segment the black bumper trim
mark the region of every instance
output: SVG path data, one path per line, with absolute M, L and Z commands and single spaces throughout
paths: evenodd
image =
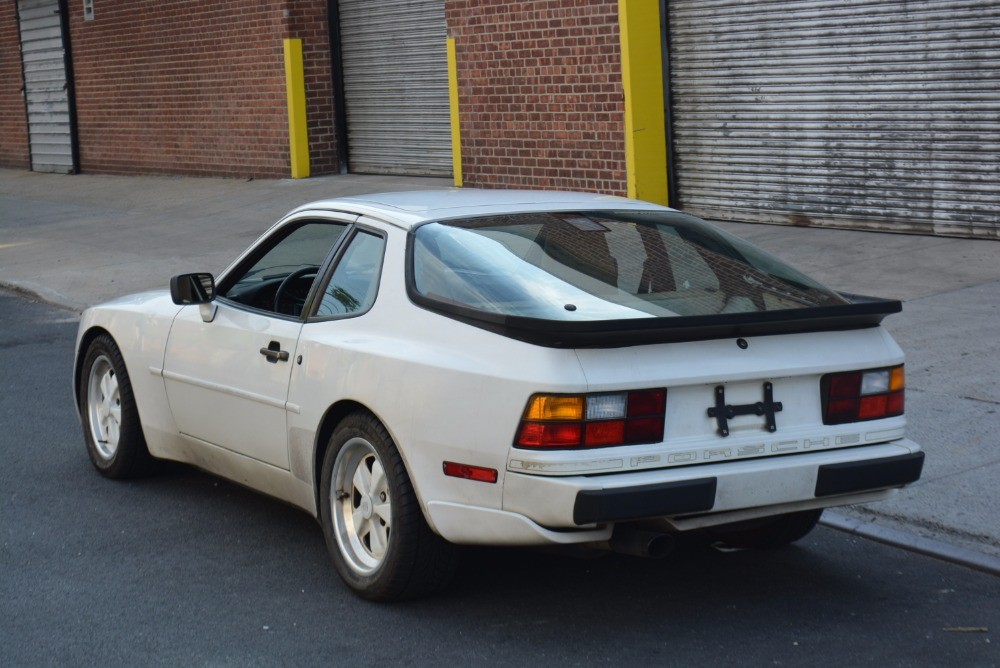
M 823 465 L 819 467 L 815 493 L 816 498 L 882 488 L 897 487 L 914 482 L 920 478 L 925 456 L 922 451 L 910 454 L 867 461 Z
M 714 507 L 717 483 L 717 478 L 707 478 L 618 489 L 587 490 L 578 492 L 574 507 L 574 522 L 578 525 L 624 520 L 659 517 L 708 511 Z

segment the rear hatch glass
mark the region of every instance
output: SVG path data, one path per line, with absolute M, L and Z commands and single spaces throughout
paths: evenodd
M 774 333 L 794 322 L 821 329 L 848 325 L 842 317 L 859 315 L 852 301 L 748 243 L 691 216 L 671 211 L 614 210 L 610 211 L 529 213 L 470 218 L 425 224 L 415 230 L 411 240 L 410 296 L 421 304 L 509 335 L 549 345 L 606 345 L 728 336 L 732 327 L 769 325 L 757 333 Z M 883 305 L 873 309 L 869 299 L 866 312 L 899 310 Z

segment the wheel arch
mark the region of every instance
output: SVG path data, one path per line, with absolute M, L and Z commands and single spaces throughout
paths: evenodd
M 426 521 L 430 522 L 418 482 L 414 478 L 412 467 L 397 435 L 387 420 L 369 406 L 355 399 L 342 399 L 330 406 L 323 415 L 317 430 L 312 463 L 313 467 L 312 474 L 313 494 L 317 516 L 320 511 L 321 481 L 323 461 L 329 446 L 330 439 L 338 426 L 352 412 L 364 412 L 374 417 L 386 430 L 398 450 L 420 505 L 421 511 Z
M 317 515 L 320 509 L 320 483 L 322 472 L 322 465 L 332 436 L 337 427 L 346 416 L 356 411 L 363 411 L 374 415 L 388 429 L 384 421 L 366 406 L 358 401 L 345 399 L 335 403 L 328 408 L 321 419 L 319 428 L 317 430 L 313 458 L 312 485 Z
M 87 351 L 93 340 L 102 335 L 106 335 L 114 341 L 114 336 L 104 327 L 95 325 L 86 330 L 79 338 L 79 342 L 75 351 L 74 374 L 73 378 L 74 400 L 78 413 L 81 411 L 80 398 L 82 368 Z

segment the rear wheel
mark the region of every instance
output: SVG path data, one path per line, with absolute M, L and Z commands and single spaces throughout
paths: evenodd
M 88 454 L 95 468 L 108 478 L 123 479 L 143 475 L 151 469 L 152 460 L 146 446 L 127 369 L 119 349 L 110 335 L 102 334 L 94 339 L 88 347 L 81 370 L 79 404 Z
M 813 530 L 819 521 L 822 514 L 822 508 L 755 520 L 711 528 L 709 532 L 712 539 L 732 548 L 763 549 L 774 549 L 793 543 L 803 538 Z
M 333 563 L 345 583 L 358 595 L 369 600 L 385 601 L 424 596 L 444 588 L 452 580 L 457 564 L 457 549 L 432 532 L 424 518 L 401 457 L 384 427 L 371 414 L 358 412 L 347 416 L 334 432 L 324 458 L 321 480 L 320 518 Z

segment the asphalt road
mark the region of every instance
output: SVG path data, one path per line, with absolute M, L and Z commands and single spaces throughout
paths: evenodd
M 994 666 L 1000 664 L 1000 579 L 821 528 L 796 546 L 773 552 L 719 552 L 706 548 L 686 548 L 661 562 L 614 556 L 590 561 L 518 550 L 470 549 L 455 587 L 435 599 L 395 605 L 374 605 L 353 597 L 335 576 L 317 523 L 300 511 L 186 467 L 177 466 L 156 477 L 128 484 L 103 479 L 89 465 L 69 388 L 75 320 L 73 314 L 0 294 L 0 442 L 5 463 L 0 468 L 0 666 L 60 665 L 352 665 L 763 665 Z

